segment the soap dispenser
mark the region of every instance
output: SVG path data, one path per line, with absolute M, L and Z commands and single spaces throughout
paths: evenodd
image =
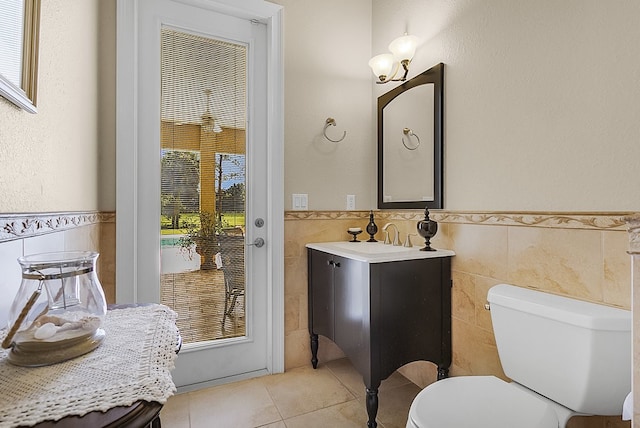
M 372 209 L 370 212 L 369 218 L 369 222 L 366 228 L 367 233 L 370 235 L 370 239 L 367 240 L 367 242 L 377 242 L 377 241 L 374 237 L 378 230 L 378 228 L 374 221 L 374 215 Z

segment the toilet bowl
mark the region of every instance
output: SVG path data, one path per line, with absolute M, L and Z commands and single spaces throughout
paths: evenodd
M 569 418 L 576 413 L 534 393 L 525 391 L 524 388 L 514 383 L 509 383 L 493 376 L 465 376 L 445 379 L 429 385 L 416 396 L 410 410 L 406 428 L 557 428 L 564 425 Z
M 505 284 L 491 287 L 487 296 L 500 360 L 505 374 L 513 382 L 507 382 L 494 376 L 463 376 L 443 379 L 428 386 L 415 397 L 409 412 L 406 428 L 564 428 L 573 415 L 620 415 L 625 397 L 631 389 L 631 311 L 577 300 Z

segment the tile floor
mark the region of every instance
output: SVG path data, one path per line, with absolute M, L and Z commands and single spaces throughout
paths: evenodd
M 292 369 L 282 374 L 272 375 L 175 395 L 168 400 L 161 413 L 162 428 L 252 428 L 256 427 L 275 428 L 359 428 L 366 427 L 367 418 L 364 399 L 364 387 L 361 377 L 346 358 L 321 364 L 314 370 L 310 366 Z M 420 388 L 396 372 L 382 383 L 379 392 L 378 428 L 404 428 L 410 405 Z

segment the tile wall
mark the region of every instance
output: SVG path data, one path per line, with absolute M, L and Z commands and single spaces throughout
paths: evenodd
M 484 308 L 488 289 L 495 284 L 508 283 L 627 309 L 631 308 L 629 239 L 626 227 L 626 213 L 603 214 L 539 213 L 480 213 L 436 211 L 430 217 L 439 222 L 439 232 L 432 241 L 434 247 L 453 249 L 456 253 L 452 265 L 454 285 L 452 292 L 452 323 L 453 361 L 450 374 L 454 376 L 490 374 L 505 378 L 498 357 L 489 314 Z M 306 243 L 348 240 L 347 228 L 360 226 L 364 229 L 368 221 L 368 212 L 306 212 L 292 211 L 285 213 L 285 365 L 287 369 L 309 364 L 310 356 L 307 326 L 307 308 Z M 424 217 L 422 213 L 414 211 L 398 212 L 375 212 L 379 229 L 389 221 L 396 223 L 403 239 L 415 230 L 416 222 Z M 425 386 L 435 380 L 435 367 L 427 361 L 404 366 L 400 371 L 418 385 Z M 630 423 L 620 421 L 619 417 L 572 418 L 569 427 L 628 427 Z M 318 359 L 330 360 L 342 356 L 341 350 L 321 338 Z M 412 237 L 415 246 L 421 242 L 419 237 Z
M 542 213 L 477 213 L 437 211 L 430 216 L 439 223 L 439 232 L 432 241 L 434 247 L 453 249 L 456 253 L 452 266 L 454 283 L 452 308 L 453 360 L 451 376 L 491 374 L 505 378 L 498 357 L 489 314 L 484 308 L 487 290 L 493 285 L 504 282 L 624 308 L 631 309 L 631 258 L 627 252 L 630 247 L 626 223 L 627 213 L 600 214 Z M 115 302 L 115 213 L 57 213 L 32 215 L 0 215 L 0 315 L 5 314 L 20 283 L 20 272 L 16 259 L 20 255 L 49 251 L 74 250 L 92 250 L 100 252 L 98 271 L 108 302 Z M 285 369 L 308 365 L 310 360 L 309 339 L 307 327 L 307 274 L 306 243 L 348 240 L 347 228 L 359 226 L 364 229 L 368 221 L 368 211 L 290 211 L 285 213 Z M 375 212 L 378 229 L 390 221 L 396 223 L 403 239 L 415 230 L 416 222 L 424 217 L 418 211 Z M 423 388 L 435 380 L 435 366 L 426 362 L 415 362 L 402 368 L 401 373 Z M 619 417 L 572 418 L 569 428 L 629 427 L 630 423 L 620 421 Z M 344 357 L 340 349 L 321 337 L 318 357 L 322 362 Z M 640 216 L 635 225 L 635 257 L 640 258 Z M 418 246 L 422 241 L 415 235 L 412 242 Z M 636 273 L 636 286 L 640 288 L 640 273 Z M 640 259 L 633 268 L 638 272 Z M 636 362 L 640 358 L 636 344 Z M 376 238 L 383 239 L 380 231 Z
M 21 283 L 21 273 L 17 258 L 24 255 L 47 252 L 68 251 L 99 251 L 97 270 L 108 303 L 115 302 L 115 213 L 74 212 L 72 213 L 10 214 L 0 214 L 0 328 L 6 325 L 8 311 Z

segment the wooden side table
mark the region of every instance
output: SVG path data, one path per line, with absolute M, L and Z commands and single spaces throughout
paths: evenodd
M 163 405 L 157 402 L 153 402 L 139 401 L 131 406 L 125 407 L 120 406 L 112 408 L 106 412 L 93 411 L 82 416 L 69 416 L 56 421 L 45 421 L 33 426 L 39 428 L 85 428 L 89 427 L 96 428 L 115 428 L 119 427 L 136 428 L 161 428 L 161 424 L 159 414 Z
M 161 423 L 159 415 L 163 405 L 157 402 L 139 401 L 130 406 L 120 406 L 114 407 L 105 412 L 96 411 L 90 412 L 82 416 L 68 416 L 57 421 L 44 421 L 33 426 L 35 428 L 126 428 L 161 428 Z M 108 310 L 119 309 L 148 305 L 146 304 L 114 304 L 108 306 Z M 179 335 L 176 353 L 178 354 L 182 345 L 182 339 Z

